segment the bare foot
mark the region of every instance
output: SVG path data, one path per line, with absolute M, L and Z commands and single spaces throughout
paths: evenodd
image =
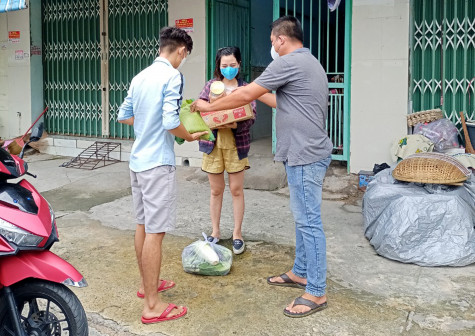
M 165 303 L 161 302 L 156 305 L 153 309 L 144 308 L 142 315 L 145 319 L 151 319 L 155 317 L 159 317 L 168 307 L 169 303 Z M 178 315 L 184 311 L 184 307 L 182 306 L 176 306 L 178 307 L 172 309 L 169 314 L 168 313 L 166 317 L 171 317 L 177 315 Z
M 210 236 L 211 236 L 218 239 L 219 241 L 220 237 L 220 232 L 215 232 L 213 231 Z
M 242 233 L 242 232 L 233 231 L 232 239 L 234 240 L 237 239 L 243 240 Z
M 291 280 L 297 283 L 303 284 L 306 285 L 307 283 L 307 282 L 306 278 L 299 277 L 295 275 L 292 271 L 289 271 L 285 273 Z M 284 280 L 279 276 L 275 276 L 271 278 L 270 277 L 269 281 L 275 283 L 284 283 Z
M 173 286 L 174 282 L 172 281 L 163 280 L 159 280 L 158 287 L 162 286 L 164 288 L 171 286 Z M 143 284 L 142 284 L 138 292 L 142 295 L 144 295 L 144 289 Z M 165 283 L 164 285 L 162 284 Z
M 310 307 L 303 305 L 294 305 L 295 300 L 286 307 L 286 308 L 289 312 L 294 313 L 304 313 L 310 311 L 311 309 Z M 303 293 L 302 297 L 311 301 L 317 304 L 322 304 L 327 301 L 327 299 L 326 295 L 324 295 L 320 297 L 314 296 L 307 293 Z

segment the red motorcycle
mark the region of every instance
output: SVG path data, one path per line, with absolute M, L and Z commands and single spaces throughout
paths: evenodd
M 88 328 L 86 314 L 78 298 L 67 286 L 86 287 L 87 283 L 81 274 L 70 264 L 48 250 L 59 240 L 54 213 L 50 205 L 30 183 L 24 179 L 17 183 L 10 183 L 6 181 L 26 175 L 37 177 L 28 172 L 28 164 L 22 160 L 25 148 L 30 142 L 39 141 L 43 132 L 43 124 L 39 124 L 33 131 L 29 141 L 25 144 L 19 156 L 9 154 L 5 149 L 0 148 L 0 336 L 24 336 L 61 335 L 84 336 L 88 335 Z

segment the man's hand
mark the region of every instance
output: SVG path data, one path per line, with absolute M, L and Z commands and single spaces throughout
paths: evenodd
M 191 107 L 192 111 L 209 112 L 225 110 L 240 107 L 251 102 L 256 99 L 260 97 L 269 91 L 265 88 L 253 82 L 236 90 L 231 94 L 217 100 L 211 104 L 199 99 L 194 102 Z
M 185 140 L 189 142 L 197 140 L 202 136 L 209 133 L 207 131 L 199 132 L 194 133 L 190 134 L 180 122 L 180 125 L 176 128 L 168 131 L 172 134 L 177 137 Z
M 213 110 L 211 109 L 210 108 L 210 104 L 207 102 L 201 99 L 196 99 L 191 105 L 191 111 L 194 112 L 198 112 L 196 111 L 203 112 L 208 112 Z
M 195 141 L 200 139 L 201 136 L 208 134 L 208 132 L 206 131 L 201 132 L 191 133 L 189 138 L 184 140 L 190 142 Z

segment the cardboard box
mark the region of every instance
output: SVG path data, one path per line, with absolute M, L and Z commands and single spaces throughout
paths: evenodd
M 253 119 L 254 115 L 250 103 L 241 107 L 233 109 L 220 111 L 210 112 L 202 112 L 200 113 L 203 119 L 207 125 L 211 128 L 215 128 L 219 126 L 235 122 L 244 120 Z

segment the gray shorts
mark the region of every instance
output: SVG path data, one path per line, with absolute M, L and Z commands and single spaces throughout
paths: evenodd
M 176 167 L 166 165 L 157 167 L 141 172 L 136 172 L 130 171 L 132 192 L 134 206 L 136 218 L 138 224 L 145 224 L 145 233 L 161 233 L 170 231 L 175 228 L 176 216 L 176 179 L 175 175 Z

